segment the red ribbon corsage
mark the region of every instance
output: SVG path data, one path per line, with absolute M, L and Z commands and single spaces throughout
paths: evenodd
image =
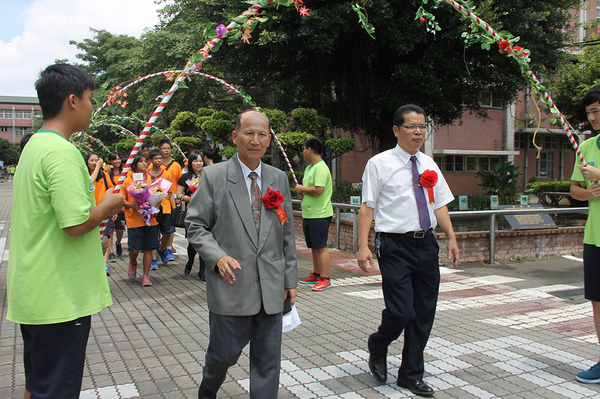
M 427 189 L 429 199 L 429 203 L 435 203 L 433 187 L 434 187 L 438 180 L 438 176 L 436 172 L 432 170 L 425 170 L 420 177 L 420 183 L 423 187 Z
M 282 225 L 289 221 L 281 204 L 283 203 L 284 199 L 283 195 L 278 191 L 267 188 L 267 193 L 261 198 L 264 204 L 265 209 L 274 209 Z

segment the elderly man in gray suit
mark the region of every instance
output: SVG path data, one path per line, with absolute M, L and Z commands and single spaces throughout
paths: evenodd
M 202 171 L 197 189 L 190 203 L 186 220 L 189 240 L 207 265 L 207 299 L 209 311 L 210 337 L 203 372 L 203 379 L 199 389 L 199 398 L 216 398 L 216 393 L 224 381 L 228 368 L 236 363 L 245 345 L 250 341 L 250 397 L 256 399 L 276 398 L 278 393 L 284 301 L 289 297 L 293 304 L 297 293 L 297 266 L 292 205 L 288 180 L 285 173 L 260 161 L 270 143 L 270 123 L 267 116 L 257 111 L 246 111 L 237 116 L 232 138 L 239 152 L 227 162 L 212 165 Z M 280 191 L 284 200 L 281 204 L 284 215 L 273 208 L 266 208 L 260 198 L 269 190 Z

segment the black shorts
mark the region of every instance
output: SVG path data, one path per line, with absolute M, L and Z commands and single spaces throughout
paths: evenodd
M 172 225 L 171 220 L 171 213 L 165 214 L 164 215 L 161 210 L 161 213 L 158 214 L 156 218 L 159 224 L 160 232 L 162 235 L 171 234 L 175 232 L 175 227 Z
M 125 216 L 123 211 L 122 211 L 118 213 L 117 216 L 116 220 L 114 222 L 114 227 L 112 227 L 116 230 L 124 230 L 125 228 Z
M 128 228 L 128 247 L 129 251 L 134 251 L 153 250 L 159 248 L 158 231 L 158 226 L 144 226 L 136 228 Z
M 326 248 L 327 246 L 329 227 L 331 223 L 332 217 L 326 217 L 328 218 L 303 219 L 303 230 L 306 242 L 307 247 L 313 249 L 317 249 Z
M 79 398 L 80 394 L 84 369 L 85 353 L 91 325 L 91 316 L 87 316 L 72 321 L 54 324 L 36 325 L 20 324 L 24 345 L 24 362 L 26 389 L 32 393 L 32 397 L 62 398 L 71 399 Z
M 112 217 L 109 217 L 107 224 L 104 231 L 103 236 L 106 237 L 110 238 L 112 229 L 114 229 L 114 223 L 115 223 L 112 219 Z
M 584 244 L 583 262 L 584 276 L 584 297 L 589 300 L 592 301 L 600 302 L 600 248 L 589 244 Z

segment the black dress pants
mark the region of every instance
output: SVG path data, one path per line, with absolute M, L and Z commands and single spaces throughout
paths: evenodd
M 382 320 L 377 332 L 373 333 L 369 338 L 368 344 L 370 353 L 376 358 L 387 356 L 387 347 L 404 332 L 404 346 L 402 354 L 402 362 L 398 374 L 398 378 L 411 379 L 423 379 L 424 359 L 423 353 L 433 325 L 440 283 L 439 260 L 439 247 L 433 234 L 423 238 L 418 238 L 397 234 L 381 233 L 378 259 L 381 272 L 383 293 L 386 308 L 382 311 Z

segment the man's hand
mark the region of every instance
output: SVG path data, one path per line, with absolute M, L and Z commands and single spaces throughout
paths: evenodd
M 358 253 L 357 256 L 358 266 L 365 272 L 367 272 L 367 268 L 369 265 L 374 268 L 374 264 L 373 257 L 372 253 L 368 247 L 364 247 L 366 248 L 360 248 Z
M 596 181 L 588 186 L 587 188 L 588 192 L 591 197 L 592 200 L 598 200 L 600 197 L 600 184 Z
M 108 210 L 106 217 L 119 213 L 123 205 L 124 200 L 123 196 L 121 192 L 113 193 L 113 190 L 108 190 L 103 196 L 101 201 L 101 205 L 104 205 Z
M 587 180 L 593 182 L 597 182 L 600 178 L 600 169 L 597 168 L 588 164 L 584 165 L 586 166 L 578 165 L 578 167 L 583 177 Z
M 453 238 L 448 240 L 448 254 L 449 258 L 452 262 L 453 268 L 457 268 L 460 258 L 460 251 L 457 244 L 456 238 Z
M 296 194 L 298 199 L 302 200 L 304 196 L 304 186 L 303 186 L 299 184 L 295 186 Z
M 217 266 L 220 274 L 225 281 L 231 284 L 235 283 L 236 277 L 232 270 L 241 270 L 241 266 L 239 264 L 237 260 L 229 256 L 224 256 L 217 261 Z
M 285 289 L 284 294 L 284 301 L 287 299 L 288 295 L 291 297 L 291 303 L 292 305 L 295 304 L 295 298 L 297 295 L 297 289 L 295 288 L 291 288 L 289 289 Z

